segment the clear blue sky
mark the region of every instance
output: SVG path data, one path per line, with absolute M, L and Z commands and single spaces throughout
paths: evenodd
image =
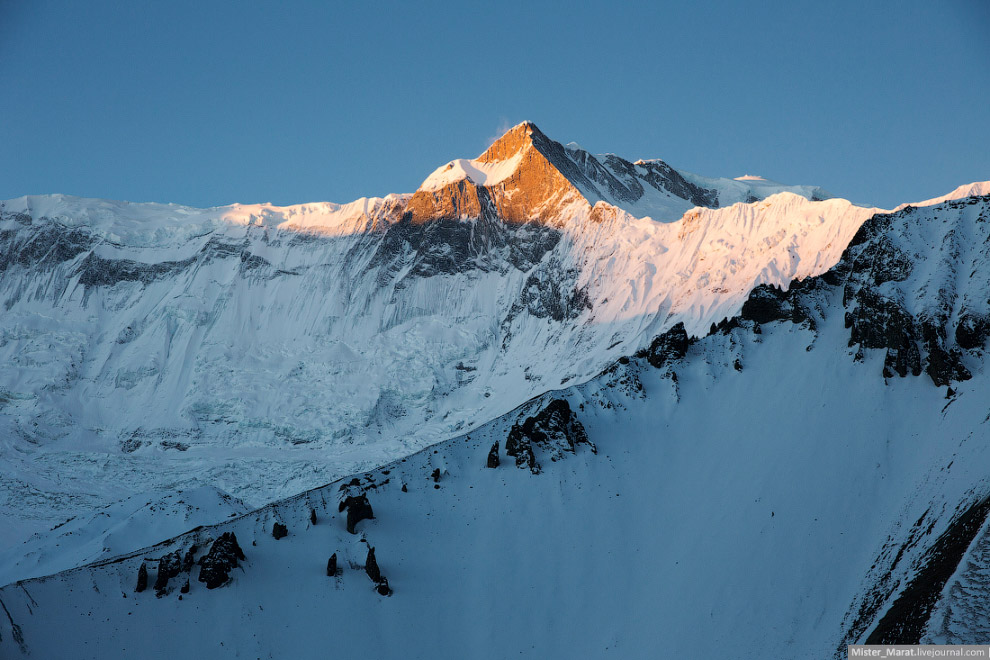
M 840 196 L 884 206 L 934 196 L 973 180 L 990 179 L 990 3 L 985 0 L 812 2 L 644 2 L 640 3 L 226 2 L 171 0 L 167 2 L 0 0 L 0 198 L 52 192 L 140 201 L 168 201 L 203 206 L 240 202 L 349 201 L 358 197 L 413 191 L 431 171 L 452 158 L 477 156 L 500 129 L 529 118 L 559 142 L 577 141 L 592 152 L 613 152 L 629 158 L 662 158 L 674 166 L 713 177 L 758 174 L 785 182 L 818 184 Z

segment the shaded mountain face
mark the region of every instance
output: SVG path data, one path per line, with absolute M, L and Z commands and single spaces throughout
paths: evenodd
M 678 324 L 652 334 L 640 353 L 618 357 L 594 378 L 533 397 L 508 413 L 419 453 L 110 560 L 0 589 L 0 655 L 107 657 L 122 647 L 144 657 L 192 657 L 228 630 L 216 656 L 306 657 L 332 648 L 341 655 L 435 657 L 492 656 L 586 657 L 618 652 L 624 657 L 716 655 L 731 647 L 735 657 L 845 657 L 845 644 L 859 641 L 980 643 L 986 631 L 988 481 L 986 334 L 978 321 L 990 311 L 990 196 L 869 216 L 850 237 L 832 267 L 787 288 L 759 287 L 743 300 L 741 313 L 700 334 Z M 240 553 L 208 587 L 202 570 L 235 539 Z M 889 372 L 891 359 L 914 346 L 920 368 Z M 375 517 L 347 520 L 354 503 L 373 507 Z M 134 591 L 143 566 L 146 585 L 164 583 L 161 590 Z M 881 301 L 869 327 L 863 301 Z M 288 535 L 272 537 L 277 522 Z

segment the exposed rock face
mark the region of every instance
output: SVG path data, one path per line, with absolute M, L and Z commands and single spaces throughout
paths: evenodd
M 495 468 L 499 467 L 500 463 L 499 454 L 499 441 L 496 440 L 490 450 L 487 459 L 486 468 Z
M 441 218 L 419 223 L 413 222 L 413 216 L 407 213 L 400 221 L 388 227 L 377 246 L 368 268 L 378 269 L 380 278 L 404 273 L 412 277 L 429 277 L 433 275 L 476 271 L 485 272 L 505 272 L 507 265 L 526 272 L 560 241 L 561 234 L 558 229 L 533 223 L 522 225 L 507 224 L 491 211 L 474 216 L 467 216 L 469 221 Z M 383 285 L 388 279 L 380 279 Z
M 575 284 L 578 272 L 567 269 L 561 264 L 552 259 L 536 267 L 529 275 L 520 296 L 519 301 L 509 313 L 510 319 L 523 310 L 538 318 L 550 318 L 558 322 L 576 319 L 583 311 L 592 309 L 592 305 L 586 288 L 577 288 Z
M 371 580 L 377 583 L 381 582 L 382 576 L 376 559 L 374 547 L 369 547 L 365 567 L 366 572 Z
M 165 262 L 154 264 L 144 264 L 137 262 L 125 260 L 106 260 L 91 254 L 84 259 L 79 268 L 79 284 L 89 288 L 103 286 L 112 286 L 121 282 L 139 282 L 143 284 L 148 284 L 161 277 L 180 272 L 194 263 L 195 258 L 177 262 Z
M 576 201 L 586 201 L 568 177 L 593 187 L 591 183 L 570 159 L 561 145 L 548 138 L 533 124 L 527 122 L 513 128 L 494 143 L 476 161 L 489 164 L 518 158 L 518 162 L 508 176 L 489 186 L 462 179 L 436 189 L 420 189 L 410 198 L 407 208 L 413 222 L 418 223 L 437 220 L 456 220 L 464 218 L 497 217 L 508 223 L 521 224 L 533 221 L 548 223 L 559 221 L 563 207 Z
M 327 576 L 332 577 L 336 576 L 337 572 L 337 554 L 335 553 L 328 559 L 327 568 Z
M 158 571 L 154 587 L 157 596 L 160 597 L 167 593 L 168 583 L 170 579 L 179 575 L 182 570 L 183 563 L 182 556 L 178 550 L 166 555 L 159 560 Z
M 70 260 L 92 248 L 96 240 L 84 229 L 74 229 L 66 230 L 55 225 L 50 225 L 44 229 L 20 239 L 19 231 L 0 232 L 0 244 L 4 244 L 4 250 L 0 251 L 0 273 L 16 266 L 50 269 Z M 32 219 L 27 214 L 19 214 L 21 224 L 31 225 Z
M 376 592 L 380 595 L 385 596 L 389 596 L 393 593 L 390 587 L 387 579 L 383 576 L 377 584 L 376 588 Z
M 840 288 L 850 347 L 858 346 L 857 359 L 862 357 L 864 349 L 885 350 L 882 373 L 885 378 L 927 375 L 937 387 L 971 379 L 964 352 L 982 350 L 990 333 L 990 248 L 986 218 L 990 211 L 990 197 L 983 196 L 951 201 L 920 211 L 909 206 L 895 213 L 875 215 L 860 227 L 837 265 L 821 276 L 791 283 L 786 292 L 766 285 L 756 286 L 743 306 L 740 317 L 760 325 L 777 321 L 806 322 L 813 330 L 828 312 L 830 293 Z M 912 255 L 920 249 L 934 249 L 933 268 L 919 273 Z
M 753 289 L 748 298 L 744 303 L 740 313 L 742 319 L 751 320 L 759 324 L 782 320 L 790 320 L 795 323 L 800 323 L 806 319 L 800 307 L 792 304 L 785 293 L 779 288 L 763 284 Z
M 392 593 L 387 578 L 382 575 L 375 556 L 375 548 L 369 546 L 365 567 L 366 572 L 369 577 L 376 585 L 375 589 L 381 596 L 390 596 Z
M 354 496 L 349 496 L 339 503 L 339 512 L 347 511 L 346 527 L 348 532 L 352 534 L 356 533 L 355 528 L 356 524 L 362 520 L 374 518 L 373 510 L 367 497 L 365 494 Z
M 147 566 L 143 561 L 139 569 L 137 583 L 135 588 L 135 592 L 140 593 L 144 591 L 147 588 L 148 578 Z
M 278 540 L 285 537 L 288 534 L 286 525 L 278 522 L 274 522 L 272 534 L 275 539 Z
M 690 342 L 683 323 L 679 322 L 668 330 L 654 339 L 647 353 L 647 361 L 656 368 L 660 368 L 673 361 L 682 359 L 685 355 Z
M 542 470 L 534 454 L 533 445 L 535 444 L 548 453 L 552 461 L 556 461 L 567 453 L 574 453 L 578 444 L 586 444 L 596 454 L 596 447 L 589 440 L 583 426 L 571 410 L 567 401 L 563 399 L 555 399 L 536 415 L 515 424 L 511 427 L 506 442 L 506 454 L 515 458 L 517 467 L 530 469 L 536 475 Z
M 238 560 L 244 560 L 245 556 L 238 543 L 235 534 L 231 532 L 225 532 L 214 541 L 208 553 L 199 560 L 201 568 L 198 580 L 205 583 L 208 589 L 213 589 L 226 584 L 229 580 L 229 574 L 231 570 L 239 565 Z
M 180 592 L 181 594 L 185 594 L 189 593 L 190 589 L 190 582 L 188 578 L 180 588 Z
M 187 551 L 184 556 L 182 564 L 182 571 L 188 573 L 191 569 L 195 562 L 195 554 L 197 547 L 194 543 Z
M 507 455 L 514 457 L 517 468 L 529 468 L 533 474 L 538 474 L 543 470 L 537 462 L 532 446 L 531 438 L 523 432 L 522 428 L 517 424 L 511 428 L 506 441 L 506 451 Z
M 925 554 L 921 569 L 877 623 L 874 629 L 866 639 L 866 644 L 919 644 L 933 609 L 946 583 L 956 570 L 962 558 L 986 520 L 990 509 L 990 498 L 985 498 L 966 508 L 931 546 Z
M 977 314 L 965 312 L 960 317 L 955 332 L 956 343 L 963 349 L 979 349 L 984 347 L 990 334 L 990 314 Z
M 715 208 L 719 206 L 717 191 L 698 186 L 689 182 L 678 172 L 661 160 L 639 161 L 634 163 L 612 154 L 603 155 L 603 163 L 584 150 L 573 146 L 569 146 L 565 148 L 569 157 L 602 195 L 626 203 L 635 203 L 643 197 L 646 191 L 645 185 L 688 201 L 697 206 Z
M 310 519 L 311 525 L 316 525 L 317 523 L 317 515 L 315 509 L 311 509 L 310 512 Z

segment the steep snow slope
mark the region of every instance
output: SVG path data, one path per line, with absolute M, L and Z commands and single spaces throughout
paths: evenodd
M 639 358 L 618 361 L 595 380 L 535 400 L 476 431 L 356 478 L 342 480 L 227 522 L 115 560 L 1 588 L 0 647 L 5 656 L 74 657 L 321 657 L 328 653 L 365 657 L 638 657 L 730 655 L 737 657 L 844 657 L 844 643 L 873 635 L 918 576 L 953 569 L 951 557 L 928 553 L 970 506 L 987 498 L 986 342 L 990 328 L 978 322 L 990 314 L 990 197 L 874 217 L 857 235 L 838 267 L 784 293 L 763 286 L 748 299 L 741 317 L 693 343 L 679 326 L 665 333 Z M 206 589 L 197 565 L 173 578 L 155 598 L 157 559 L 173 551 L 201 558 L 212 540 L 234 531 L 245 555 L 222 588 Z M 365 493 L 376 518 L 357 522 L 357 535 L 348 535 L 337 502 Z M 369 543 L 394 595 L 379 596 L 364 570 Z M 918 374 L 892 372 L 906 335 L 918 353 Z M 890 313 L 868 319 L 856 311 L 878 299 Z M 140 563 L 148 563 L 149 590 L 134 594 Z M 336 553 L 340 575 L 326 577 L 327 558 Z M 285 539 L 271 537 L 275 521 L 289 527 Z M 500 467 L 486 468 L 495 440 Z M 971 628 L 953 639 L 974 641 Z
M 6 201 L 0 220 L 0 466 L 0 517 L 22 536 L 137 492 L 209 484 L 257 505 L 415 451 L 498 416 L 544 391 L 589 379 L 617 357 L 640 349 L 662 330 L 681 320 L 695 333 L 736 312 L 752 286 L 814 275 L 831 266 L 861 223 L 875 211 L 837 200 L 814 202 L 788 192 L 728 208 L 691 210 L 679 221 L 662 224 L 599 201 L 593 207 L 573 183 L 592 180 L 565 148 L 526 123 L 512 130 L 478 159 L 492 176 L 434 181 L 412 195 L 280 208 L 262 205 L 205 209 L 49 196 Z

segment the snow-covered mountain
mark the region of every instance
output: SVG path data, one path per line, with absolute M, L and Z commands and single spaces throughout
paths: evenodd
M 784 289 L 764 284 L 742 299 L 738 314 L 691 338 L 684 324 L 665 326 L 635 354 L 616 358 L 596 377 L 540 395 L 463 435 L 379 467 L 113 559 L 0 588 L 0 651 L 6 657 L 320 657 L 328 653 L 364 657 L 603 657 L 712 656 L 842 658 L 848 642 L 984 641 L 990 625 L 986 616 L 990 443 L 986 354 L 990 328 L 990 196 L 975 196 L 927 207 L 872 214 L 855 228 L 831 266 Z M 697 218 L 710 223 L 717 211 L 697 211 Z M 786 194 L 768 203 L 796 202 Z
M 0 435 L 0 520 L 12 531 L 5 544 L 138 492 L 215 486 L 255 506 L 394 459 L 472 429 L 547 391 L 590 379 L 618 357 L 634 353 L 679 321 L 694 335 L 737 312 L 752 287 L 816 275 L 832 266 L 862 222 L 875 212 L 808 187 L 785 188 L 759 179 L 702 179 L 654 161 L 632 163 L 612 155 L 594 157 L 574 145 L 563 147 L 526 122 L 509 131 L 476 160 L 456 161 L 431 174 L 414 194 L 362 200 L 349 204 L 244 205 L 207 209 L 74 198 L 60 195 L 23 197 L 5 202 L 0 213 Z

